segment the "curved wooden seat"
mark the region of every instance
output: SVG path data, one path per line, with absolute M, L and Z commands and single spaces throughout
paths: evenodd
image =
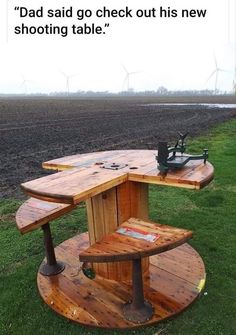
M 54 203 L 40 200 L 33 198 L 31 198 L 21 205 L 16 214 L 16 224 L 18 228 L 22 234 L 29 232 L 61 216 L 64 214 L 69 212 L 77 206 L 59 203 Z
M 42 264 L 40 268 L 40 273 L 46 276 L 56 275 L 64 270 L 65 266 L 62 262 L 58 262 L 55 255 L 52 237 L 50 228 L 49 221 L 56 219 L 64 214 L 69 212 L 77 206 L 59 203 L 53 203 L 32 198 L 30 198 L 19 208 L 16 214 L 16 224 L 18 228 L 22 234 L 29 232 L 42 226 L 44 236 L 44 240 L 45 252 L 47 261 Z
M 131 218 L 126 221 L 113 233 L 106 236 L 100 241 L 95 243 L 85 250 L 81 252 L 79 257 L 82 262 L 93 262 L 98 263 L 139 259 L 140 258 L 154 255 L 174 248 L 184 243 L 192 237 L 192 232 L 187 230 L 160 224 L 154 223 L 150 221 L 145 221 L 135 218 Z M 129 236 L 134 234 L 136 237 Z

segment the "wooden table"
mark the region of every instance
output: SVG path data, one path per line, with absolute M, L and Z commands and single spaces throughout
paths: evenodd
M 144 220 L 148 220 L 148 184 L 162 185 L 193 189 L 200 189 L 209 183 L 213 178 L 214 169 L 210 163 L 205 164 L 201 161 L 190 161 L 183 169 L 172 172 L 168 172 L 166 176 L 160 175 L 155 157 L 157 151 L 147 150 L 119 150 L 76 155 L 53 160 L 43 163 L 44 168 L 62 171 L 22 184 L 22 187 L 27 194 L 33 197 L 48 201 L 75 204 L 86 200 L 88 224 L 88 232 L 74 237 L 60 244 L 56 249 L 56 255 L 66 264 L 66 268 L 61 274 L 50 277 L 46 277 L 38 273 L 38 285 L 41 296 L 50 307 L 60 314 L 81 324 L 107 328 L 134 328 L 140 326 L 124 319 L 121 310 L 121 306 L 131 295 L 131 261 L 92 264 L 97 276 L 94 280 L 89 279 L 80 271 L 79 254 L 90 245 L 101 240 L 105 236 L 113 232 L 125 221 L 132 217 L 140 218 Z M 142 265 L 145 295 L 152 304 L 155 310 L 153 317 L 146 324 L 151 324 L 162 320 L 181 312 L 191 304 L 201 292 L 205 282 L 205 270 L 203 262 L 198 253 L 186 243 L 168 252 L 142 259 Z

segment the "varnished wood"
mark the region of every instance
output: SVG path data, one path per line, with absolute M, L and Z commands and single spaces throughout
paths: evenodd
M 173 171 L 169 171 L 165 176 L 161 176 L 157 166 L 149 170 L 150 166 L 140 172 L 138 171 L 134 173 L 133 172 L 129 173 L 129 180 L 151 184 L 171 186 L 193 189 L 200 189 L 202 188 L 211 182 L 214 176 L 214 170 L 212 165 L 208 161 L 205 165 L 201 160 L 197 161 L 190 161 L 186 166 L 179 170 Z
M 73 321 L 86 326 L 91 326 L 109 329 L 134 329 L 139 327 L 153 324 L 174 316 L 185 310 L 199 295 L 204 286 L 205 280 L 205 270 L 203 262 L 198 253 L 192 248 L 186 244 L 161 254 L 150 257 L 150 262 L 149 271 L 143 276 L 144 284 L 144 294 L 146 299 L 151 303 L 154 308 L 154 314 L 152 318 L 144 324 L 138 325 L 124 319 L 122 309 L 124 303 L 130 300 L 132 292 L 131 283 L 104 279 L 98 275 L 92 280 L 85 277 L 81 270 L 82 265 L 79 261 L 79 254 L 89 246 L 88 235 L 85 233 L 64 242 L 56 248 L 56 253 L 57 259 L 64 262 L 66 266 L 65 270 L 61 274 L 50 277 L 46 277 L 38 273 L 37 281 L 40 294 L 47 305 L 57 313 Z
M 187 230 L 164 225 L 156 224 L 150 221 L 145 221 L 135 218 L 131 218 L 123 223 L 122 223 L 120 227 L 132 229 L 135 229 L 144 233 L 156 234 L 159 236 L 155 242 L 151 242 L 124 235 L 122 235 L 116 231 L 110 234 L 106 234 L 103 238 L 89 247 L 89 248 L 80 253 L 80 260 L 84 262 L 112 262 L 126 260 L 131 260 L 154 255 L 174 248 L 184 243 L 192 237 L 192 232 Z
M 18 228 L 22 234 L 29 232 L 61 216 L 66 213 L 70 212 L 72 210 L 77 206 L 73 205 L 48 202 L 32 198 L 30 198 L 25 202 L 21 205 L 16 214 L 16 224 Z
M 127 181 L 127 182 L 120 185 L 116 187 L 117 191 L 117 207 L 118 221 L 118 225 L 120 225 L 131 217 L 138 217 L 145 220 L 148 219 L 149 212 L 148 207 L 148 184 L 145 184 Z M 131 280 L 132 268 L 132 261 L 123 261 L 119 262 L 115 262 L 113 266 L 112 277 L 110 274 L 110 278 L 116 280 Z M 149 262 L 149 257 L 145 258 L 142 258 L 142 268 L 144 273 L 148 272 Z
M 155 311 L 153 316 L 145 325 L 151 324 L 175 315 L 179 313 L 189 306 L 199 294 L 205 284 L 205 272 L 204 265 L 200 257 L 191 247 L 186 244 L 178 246 L 192 236 L 191 232 L 165 226 L 155 226 L 148 221 L 148 184 L 174 186 L 200 190 L 212 180 L 214 171 L 210 163 L 203 164 L 202 161 L 190 161 L 183 169 L 176 171 L 170 171 L 164 176 L 158 171 L 155 157 L 158 152 L 151 150 L 119 150 L 71 156 L 43 163 L 43 167 L 62 171 L 57 173 L 22 184 L 23 191 L 36 198 L 52 202 L 76 205 L 82 200 L 86 200 L 90 243 L 87 234 L 82 234 L 64 242 L 56 248 L 56 257 L 66 265 L 65 270 L 60 274 L 50 277 L 46 277 L 38 273 L 38 285 L 40 293 L 46 303 L 58 313 L 81 324 L 105 328 L 130 329 L 138 327 L 138 325 L 124 319 L 122 311 L 123 305 L 131 299 L 132 286 L 131 277 L 131 260 L 142 256 L 143 268 L 144 290 L 145 297 L 153 306 Z M 146 231 L 158 231 L 161 237 L 151 246 L 145 241 L 136 241 L 115 232 L 118 226 L 133 217 L 138 217 L 140 221 L 125 222 L 134 226 L 145 226 Z M 82 264 L 78 257 L 92 265 L 97 274 L 94 280 L 89 279 L 82 273 Z M 116 170 L 104 169 L 102 165 L 111 163 L 122 164 L 124 168 Z M 88 250 L 93 251 L 88 257 Z M 156 256 L 152 254 L 162 252 Z M 89 263 L 96 261 L 103 263 Z M 164 250 L 175 248 L 169 251 Z
M 203 164 L 202 160 L 191 161 L 179 171 L 169 171 L 166 176 L 161 175 L 157 167 L 157 163 L 155 158 L 156 152 L 152 150 L 123 150 L 125 151 L 98 152 L 89 154 L 77 155 L 63 158 L 47 162 L 42 165 L 47 168 L 62 170 L 66 170 L 52 175 L 47 176 L 28 182 L 22 184 L 22 187 L 25 192 L 40 199 L 75 204 L 128 181 L 180 187 L 194 189 L 199 189 L 206 185 L 213 179 L 214 169 L 210 163 Z M 126 167 L 118 170 L 103 169 L 101 164 L 117 162 L 128 165 Z
M 147 220 L 148 212 L 148 185 L 144 184 L 129 182 L 127 182 L 91 198 L 86 202 L 90 244 L 101 241 L 103 237 L 115 231 L 119 225 L 132 215 L 134 215 Z M 131 276 L 132 262 L 123 262 L 103 263 L 94 263 L 93 267 L 96 272 L 105 278 L 116 280 L 131 280 Z M 143 271 L 146 271 L 148 267 L 148 258 L 142 260 Z
M 129 218 L 132 217 L 137 217 L 141 219 L 146 220 L 149 218 L 149 214 L 148 195 L 148 184 L 146 184 L 135 182 L 130 182 L 129 180 L 130 192 L 130 214 Z
M 42 167 L 46 169 L 58 170 L 60 171 L 72 168 L 77 167 L 77 168 L 87 166 L 91 166 L 97 163 L 103 163 L 101 162 L 107 163 L 112 161 L 117 162 L 119 161 L 122 162 L 121 159 L 128 158 L 131 164 L 133 160 L 137 155 L 137 150 L 112 150 L 110 151 L 105 151 L 89 153 L 72 155 L 73 156 L 66 156 L 61 158 L 55 159 L 42 163 Z M 153 158 L 156 152 L 153 149 L 152 151 L 146 150 L 138 150 L 141 157 L 139 158 L 150 161 L 150 152 L 153 152 Z M 147 164 L 147 161 L 142 163 Z
M 117 216 L 117 207 L 116 192 L 116 188 L 111 188 L 111 189 L 98 195 L 93 197 L 87 201 L 87 210 L 88 222 L 90 241 L 91 245 L 97 241 L 100 241 L 103 237 L 111 232 L 116 230 L 118 225 Z M 116 277 L 116 268 L 115 264 L 105 264 L 93 264 L 94 270 L 102 276 L 108 278 L 111 276 Z

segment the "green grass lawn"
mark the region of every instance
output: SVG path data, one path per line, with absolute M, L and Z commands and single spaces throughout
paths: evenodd
M 150 187 L 150 207 L 151 219 L 164 223 L 189 229 L 194 230 L 194 238 L 190 243 L 201 255 L 205 263 L 207 274 L 206 286 L 200 298 L 185 312 L 172 320 L 161 323 L 156 326 L 137 331 L 121 332 L 127 334 L 198 335 L 236 335 L 236 330 L 236 119 L 223 124 L 212 130 L 206 135 L 189 142 L 189 152 L 201 152 L 202 148 L 207 147 L 210 155 L 209 160 L 215 166 L 215 180 L 207 187 L 200 191 L 194 191 L 176 188 L 155 186 Z M 0 200 L 0 335 L 55 334 L 59 335 L 82 334 L 104 334 L 104 330 L 96 330 L 79 326 L 70 322 L 51 311 L 42 301 L 37 291 L 36 278 L 37 269 L 44 255 L 41 229 L 21 237 L 15 226 L 14 215 L 21 202 L 13 199 Z M 52 224 L 55 245 L 76 234 L 86 230 L 86 209 L 82 207 Z M 121 334 L 116 331 L 109 331 L 108 334 Z

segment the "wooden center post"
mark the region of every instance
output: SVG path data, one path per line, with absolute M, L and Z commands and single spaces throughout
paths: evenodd
M 128 181 L 107 191 L 101 193 L 91 198 L 86 201 L 88 223 L 89 239 L 91 244 L 98 242 L 106 235 L 115 231 L 120 224 L 132 217 L 137 217 L 146 220 L 148 219 L 148 184 L 144 184 L 136 182 L 132 182 Z M 93 263 L 93 268 L 97 274 L 107 279 L 110 279 L 118 281 L 128 281 L 132 280 L 132 261 L 121 261 L 123 262 L 105 263 Z M 142 259 L 142 266 L 143 272 L 148 271 L 149 263 L 149 258 L 147 257 Z

